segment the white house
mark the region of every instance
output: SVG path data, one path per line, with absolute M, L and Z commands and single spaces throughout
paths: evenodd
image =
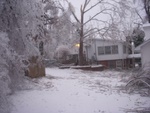
M 145 38 L 143 39 L 147 40 L 142 44 L 140 46 L 141 52 L 142 66 L 143 68 L 145 65 L 149 65 L 150 61 L 150 24 L 148 23 L 149 24 L 144 24 L 143 27 L 145 34 Z
M 150 39 L 148 39 L 148 40 L 144 42 L 141 46 L 141 55 L 142 63 L 142 67 L 143 67 L 148 64 L 150 63 Z
M 130 48 L 132 51 L 133 52 L 129 54 L 129 44 L 124 41 L 112 40 L 98 39 L 100 38 L 90 39 L 89 38 L 88 43 L 86 46 L 86 54 L 87 60 L 92 61 L 94 60 L 101 64 L 105 65 L 106 67 L 111 68 L 122 67 L 122 68 L 126 67 L 130 67 L 131 63 L 133 66 L 135 60 L 139 62 L 141 58 L 142 65 L 143 67 L 148 64 L 150 64 L 150 24 L 144 24 L 143 27 L 145 34 L 145 42 L 139 46 L 134 49 L 134 48 Z M 133 51 L 134 50 L 134 53 Z
M 146 40 L 150 39 L 150 24 L 144 24 L 143 27 L 145 34 L 144 40 Z
M 142 67 L 146 67 L 144 66 L 149 64 L 150 66 L 150 39 L 148 39 L 148 40 L 142 43 L 142 44 L 135 48 L 135 52 L 136 51 L 141 53 L 141 59 Z
M 145 39 L 144 37 L 145 41 L 146 42 L 144 42 L 136 48 L 134 49 L 137 51 L 141 53 L 141 55 L 142 67 L 143 67 L 148 64 L 150 63 L 150 24 L 144 24 L 143 27 L 145 34 Z
M 130 65 L 130 60 L 128 58 L 128 53 L 129 53 L 127 48 L 128 46 L 128 45 L 125 41 L 113 40 L 108 40 L 96 38 L 94 39 L 89 39 L 86 46 L 86 56 L 89 61 L 93 61 L 96 60 L 98 64 L 99 63 L 106 66 L 106 67 L 110 68 L 114 68 L 121 67 L 119 68 L 127 67 L 129 63 Z

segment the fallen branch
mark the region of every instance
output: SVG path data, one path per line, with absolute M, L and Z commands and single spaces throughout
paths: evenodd
M 149 108 L 139 107 L 141 108 L 129 109 L 125 109 L 123 108 L 126 113 L 150 113 L 150 108 Z
M 134 91 L 135 90 L 140 91 L 143 87 L 143 89 L 147 89 L 150 90 L 150 66 L 146 66 L 146 68 L 143 67 L 137 70 L 138 69 L 134 69 L 132 72 L 132 78 L 130 78 L 128 83 L 127 83 L 125 87 L 126 87 L 127 91 L 129 88 L 130 91 Z

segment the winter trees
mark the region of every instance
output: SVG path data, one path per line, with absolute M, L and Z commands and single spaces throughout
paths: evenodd
M 70 19 L 71 13 L 69 9 L 65 9 L 61 4 L 59 1 L 58 1 L 46 0 L 48 1 L 44 1 L 44 15 L 42 15 L 42 19 L 44 23 L 45 27 L 44 29 L 46 32 L 45 43 L 44 47 L 45 51 L 45 57 L 51 59 L 54 57 L 54 52 L 58 46 L 63 45 L 70 47 L 71 43 L 73 28 L 73 23 L 71 23 Z
M 122 22 L 123 24 L 124 20 L 123 18 L 126 18 L 127 13 L 127 9 L 130 10 L 129 6 L 125 4 L 129 2 L 126 0 L 125 1 L 109 0 L 111 1 L 103 0 L 94 1 L 90 0 L 85 0 L 83 4 L 80 7 L 80 16 L 76 15 L 74 9 L 72 5 L 67 1 L 69 5 L 71 11 L 74 18 L 78 24 L 78 28 L 77 29 L 80 37 L 79 41 L 80 45 L 79 50 L 79 65 L 83 65 L 84 57 L 83 53 L 84 39 L 88 37 L 93 34 L 97 34 L 101 37 L 105 37 L 103 36 L 107 34 L 107 36 L 109 35 L 111 39 L 112 38 L 118 36 L 118 37 L 122 36 L 118 33 L 123 31 L 123 27 Z M 91 17 L 87 18 L 87 14 L 90 13 L 91 15 L 89 16 Z M 122 26 L 119 25 L 121 24 Z M 109 34 L 108 33 L 109 30 Z M 98 10 L 95 10 L 96 9 Z
M 143 42 L 144 40 L 144 36 L 148 35 L 146 33 L 146 31 L 144 35 L 144 31 L 141 30 L 140 25 L 142 25 L 148 22 L 149 24 L 150 22 L 150 0 L 134 0 L 135 4 L 135 6 L 138 6 L 136 7 L 135 8 L 136 14 L 138 15 L 140 20 L 141 20 L 141 24 L 139 23 L 138 22 L 138 26 L 134 28 L 133 33 L 131 36 L 135 44 L 135 46 L 137 46 Z M 133 70 L 132 75 L 133 75 L 132 78 L 131 77 L 129 81 L 126 86 L 126 87 L 130 89 L 130 92 L 136 90 L 140 92 L 141 90 L 142 92 L 142 89 L 149 91 L 150 89 L 150 76 L 149 78 L 150 72 L 150 66 L 148 61 L 145 65 L 141 67 L 136 69 L 136 68 Z M 141 110 L 140 112 L 145 112 L 145 110 Z M 148 91 L 147 94 L 149 95 Z M 149 110 L 146 111 L 149 112 Z M 143 58 L 142 56 L 141 58 Z M 148 36 L 149 38 L 149 35 Z M 142 52 L 141 53 L 142 55 Z
M 73 7 L 68 1 L 69 5 L 69 6 L 73 16 L 77 22 L 79 26 L 78 30 L 80 38 L 79 41 L 80 46 L 79 49 L 79 65 L 83 65 L 84 63 L 84 59 L 83 48 L 84 38 L 88 36 L 87 35 L 91 33 L 92 31 L 97 30 L 98 30 L 97 28 L 93 29 L 89 29 L 86 33 L 85 30 L 85 26 L 90 22 L 95 19 L 96 19 L 96 17 L 107 10 L 109 9 L 103 8 L 99 11 L 97 12 L 91 17 L 87 20 L 85 22 L 85 14 L 89 12 L 91 10 L 96 7 L 100 4 L 102 4 L 103 0 L 98 1 L 93 5 L 89 7 L 89 5 L 91 1 L 92 0 L 85 0 L 83 5 L 81 5 L 80 10 L 80 18 L 78 18 L 73 9 Z
M 40 37 L 40 35 L 38 31 L 38 26 L 42 25 L 41 21 L 40 21 L 36 18 L 42 13 L 40 4 L 38 2 L 40 1 L 36 1 L 32 0 L 33 1 L 28 0 L 24 0 L 20 1 L 17 0 L 13 1 L 8 1 L 10 0 L 3 2 L 3 7 L 1 15 L 0 24 L 1 22 L 1 28 L 0 30 L 7 32 L 10 40 L 10 44 L 14 50 L 18 55 L 18 56 L 22 55 L 26 61 L 30 64 L 32 64 L 29 59 L 30 59 L 34 56 L 40 56 L 39 51 L 36 47 L 32 42 L 31 40 L 35 39 L 36 37 Z
M 35 36 L 40 36 L 38 31 L 39 25 L 42 25 L 40 21 L 36 18 L 41 14 L 42 14 L 41 5 L 38 3 L 41 1 L 29 0 L 1 0 L 0 3 L 0 55 L 0 103 L 4 103 L 0 105 L 0 112 L 3 113 L 8 112 L 8 107 L 5 107 L 9 105 L 3 105 L 8 102 L 6 102 L 6 94 L 11 93 L 17 89 L 21 89 L 25 86 L 23 85 L 24 81 L 24 75 L 33 74 L 31 70 L 36 70 L 35 74 L 38 76 L 44 75 L 42 74 L 45 73 L 45 69 L 43 66 L 39 51 L 36 47 L 32 42 L 31 40 L 33 40 Z M 36 73 L 40 70 L 41 73 Z M 10 91 L 6 90 L 10 88 Z M 34 57 L 34 62 L 33 60 Z
M 9 111 L 8 101 L 6 96 L 9 92 L 10 94 L 10 91 L 9 86 L 11 81 L 10 80 L 8 67 L 8 63 L 7 61 L 9 56 L 9 52 L 10 52 L 8 48 L 9 45 L 8 44 L 9 40 L 7 34 L 3 32 L 0 32 L 0 93 L 1 91 L 0 96 L 0 111 L 1 113 L 5 113 Z
M 144 38 L 145 34 L 143 30 L 138 26 L 139 27 L 136 27 L 133 31 L 133 32 L 132 36 L 135 47 L 136 47 L 143 43 L 144 42 Z
M 0 63 L 3 67 L 0 68 L 0 86 L 1 84 L 0 91 L 1 91 L 0 96 L 0 103 L 1 103 L 5 103 L 3 98 L 1 98 L 6 96 L 5 92 L 6 88 L 11 89 L 11 91 L 22 88 L 22 84 L 24 80 L 23 74 L 24 75 L 25 75 L 33 77 L 44 76 L 45 74 L 45 70 L 44 66 L 42 62 L 43 47 L 42 47 L 47 41 L 49 37 L 49 34 L 46 28 L 47 22 L 52 28 L 54 24 L 57 23 L 58 13 L 57 9 L 53 3 L 51 0 L 51 2 L 47 2 L 47 0 L 1 0 L 0 3 L 0 48 L 0 60 L 1 58 Z M 46 16 L 46 11 L 50 11 L 51 13 L 50 17 L 49 18 L 47 14 Z M 43 3 L 48 3 L 44 9 L 43 11 L 43 8 L 45 4 L 43 6 Z M 0 104 L 0 111 L 3 106 Z M 57 34 L 57 32 L 54 33 Z M 41 51 L 41 55 L 40 54 Z
M 63 61 L 61 62 L 66 61 L 67 57 L 68 54 L 69 56 L 70 51 L 68 47 L 63 45 L 61 46 L 59 46 L 57 47 L 55 55 L 58 60 L 62 59 L 61 60 Z
M 134 0 L 135 6 L 136 6 L 135 9 L 137 14 L 141 20 L 143 24 L 144 23 L 149 22 L 150 24 L 150 0 Z M 145 14 L 143 14 L 144 11 Z
M 142 0 L 142 1 L 144 5 L 145 12 L 147 16 L 148 21 L 150 24 L 150 0 Z

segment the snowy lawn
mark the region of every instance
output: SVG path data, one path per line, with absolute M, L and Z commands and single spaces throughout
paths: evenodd
M 121 85 L 125 85 L 125 83 L 121 82 L 123 73 L 124 72 L 110 71 L 95 72 L 70 69 L 47 68 L 46 70 L 47 76 L 39 79 L 35 79 L 32 81 L 36 84 L 32 90 L 27 90 L 16 92 L 13 96 L 12 94 L 11 98 L 13 105 L 12 113 L 126 113 L 126 110 L 133 109 L 137 109 L 145 107 L 150 107 L 150 98 L 148 97 L 143 97 L 138 94 L 130 94 L 126 93 L 126 91 L 118 89 Z

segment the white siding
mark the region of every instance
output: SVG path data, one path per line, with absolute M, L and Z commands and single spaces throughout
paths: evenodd
M 146 40 L 150 39 L 150 24 L 147 24 L 143 25 L 143 27 L 145 34 L 144 40 Z
M 100 40 L 96 39 L 98 40 L 94 40 L 91 44 L 90 48 L 88 49 L 88 53 L 90 53 L 88 56 L 89 59 L 93 58 L 91 57 L 95 55 L 93 54 L 96 53 L 96 58 L 98 61 L 107 60 L 113 60 L 122 59 L 126 59 L 127 58 L 127 54 L 123 54 L 123 43 L 118 41 L 112 41 L 104 40 Z M 103 46 L 112 46 L 113 45 L 118 45 L 118 54 L 114 54 L 102 55 L 98 55 L 98 47 Z
M 150 42 L 147 43 L 141 47 L 141 54 L 142 62 L 142 66 L 147 65 L 147 63 L 150 63 Z
M 93 54 L 91 46 L 87 46 L 86 49 L 86 57 L 89 59 L 87 60 L 91 59 Z

